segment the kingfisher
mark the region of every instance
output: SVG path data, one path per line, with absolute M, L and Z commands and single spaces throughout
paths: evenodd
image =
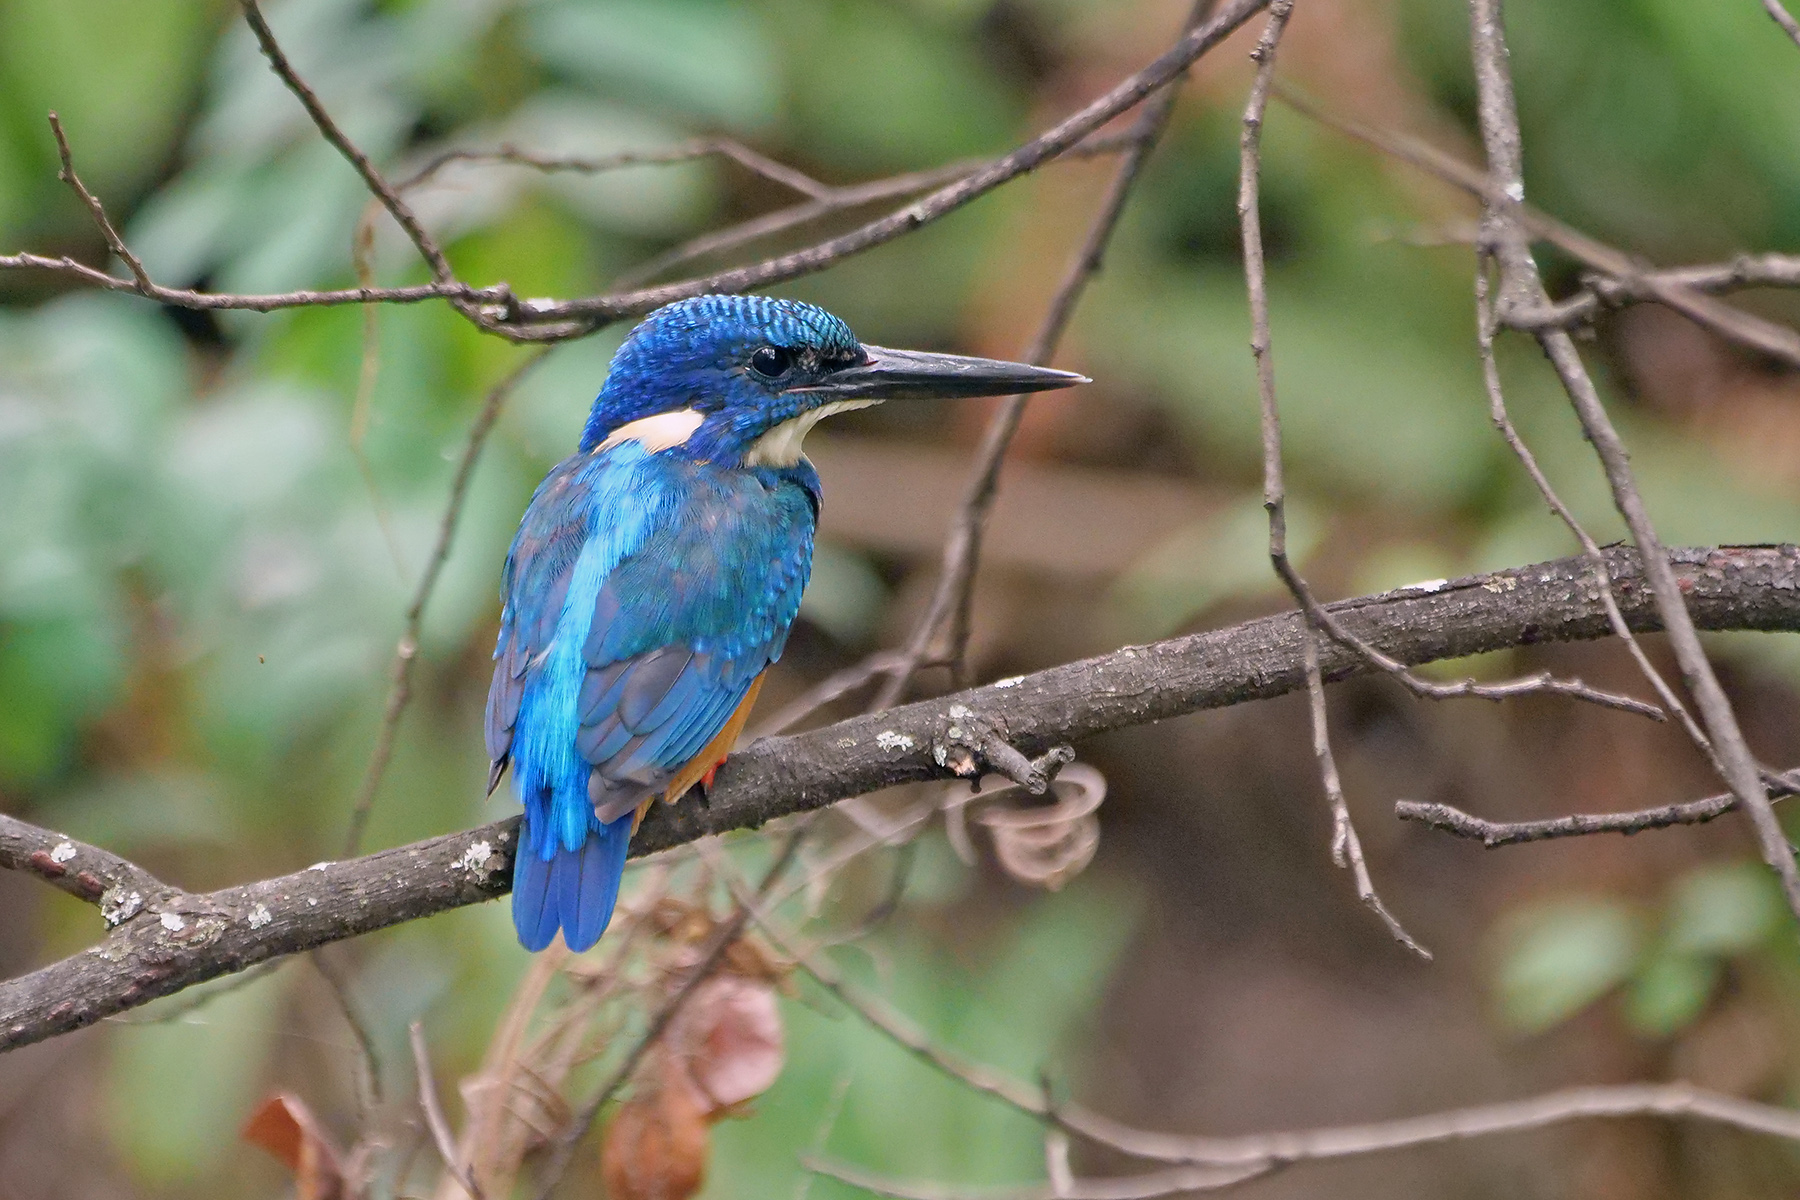
M 782 653 L 810 574 L 822 483 L 803 451 L 804 436 L 825 416 L 893 398 L 1009 395 L 1088 383 L 1078 374 L 1006 361 L 863 345 L 842 320 L 810 303 L 756 296 L 703 295 L 658 308 L 631 332 L 616 353 L 573 455 L 556 465 L 535 490 L 508 554 L 502 578 L 502 613 L 485 721 L 490 795 L 508 769 L 524 812 L 515 859 L 512 910 L 519 941 L 530 951 L 544 950 L 558 935 L 577 953 L 596 944 L 613 914 L 632 832 L 657 796 L 670 803 L 711 779 L 741 733 L 768 669 Z

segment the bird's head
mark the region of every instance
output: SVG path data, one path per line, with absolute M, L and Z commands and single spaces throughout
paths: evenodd
M 650 314 L 621 345 L 583 431 L 582 451 L 635 440 L 651 451 L 677 450 L 685 456 L 731 466 L 792 466 L 799 462 L 804 434 L 828 414 L 902 397 L 958 397 L 1002 395 L 1067 387 L 1088 380 L 1069 372 L 980 358 L 863 346 L 844 322 L 819 307 L 796 301 L 755 296 L 706 295 L 672 303 Z

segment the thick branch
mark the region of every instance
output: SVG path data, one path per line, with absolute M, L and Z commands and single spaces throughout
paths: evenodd
M 1304 686 L 1303 625 L 1292 611 L 1223 629 L 1136 647 L 789 737 L 765 738 L 729 759 L 710 798 L 654 811 L 633 842 L 634 855 L 654 853 L 701 837 L 746 828 L 894 784 L 946 777 L 952 707 L 983 716 L 1029 756 L 1092 734 L 1295 691 Z M 256 963 L 506 893 L 515 823 L 510 820 L 356 859 L 201 895 L 168 892 L 88 951 L 0 985 L 0 1050 L 44 1039 Z M 1611 631 L 1590 564 L 1578 556 L 1425 588 L 1406 589 L 1329 606 L 1346 628 L 1403 662 L 1414 664 L 1541 642 L 1605 637 Z M 1673 550 L 1669 560 L 1696 623 L 1707 629 L 1800 631 L 1800 546 Z M 1621 546 L 1605 552 L 1620 609 L 1633 629 L 1661 628 L 1636 551 Z M 39 850 L 53 852 L 55 836 L 24 826 L 0 841 L 0 866 L 21 867 Z M 1332 640 L 1320 642 L 1320 670 L 1329 681 L 1369 672 L 1366 660 Z
M 0 814 L 0 868 L 30 873 L 73 896 L 101 906 L 109 921 L 124 920 L 142 910 L 146 902 L 178 892 L 142 868 L 105 850 Z

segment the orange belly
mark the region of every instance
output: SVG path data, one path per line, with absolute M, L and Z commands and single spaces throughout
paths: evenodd
M 720 731 L 702 750 L 673 776 L 662 795 L 664 802 L 673 804 L 697 783 L 704 781 L 709 784 L 717 768 L 732 750 L 745 725 L 757 699 L 767 670 L 754 679 L 743 699 Z M 641 803 L 634 819 L 633 832 L 655 800 L 654 796 Z

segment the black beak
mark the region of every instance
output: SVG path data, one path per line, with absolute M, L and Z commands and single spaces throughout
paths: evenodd
M 1005 361 L 974 357 L 864 346 L 868 359 L 836 370 L 818 383 L 792 388 L 792 392 L 820 396 L 828 402 L 859 399 L 876 400 L 895 398 L 953 398 L 1005 395 L 1058 389 L 1091 382 L 1087 377 L 1075 373 Z

